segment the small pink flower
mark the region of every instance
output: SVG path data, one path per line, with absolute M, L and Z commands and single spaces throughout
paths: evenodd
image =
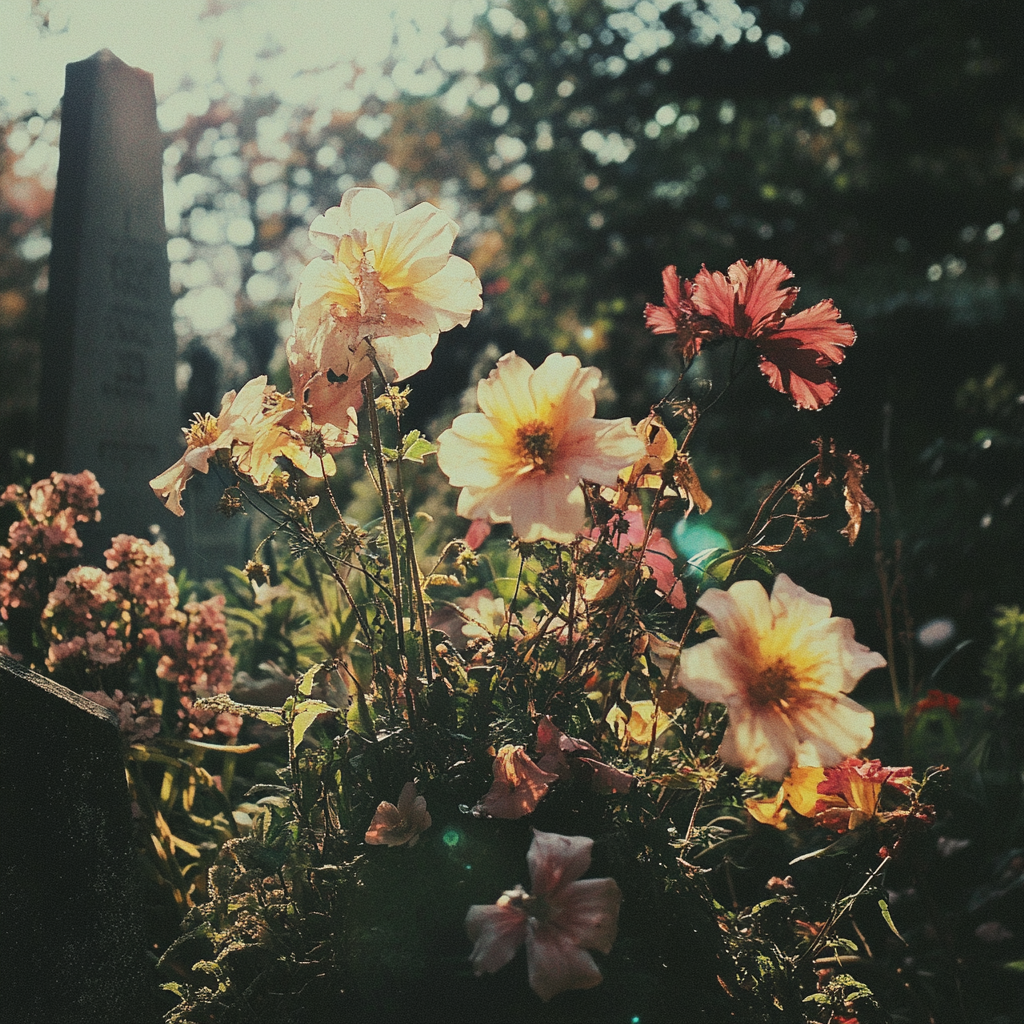
M 512 960 L 521 944 L 526 944 L 529 981 L 534 991 L 545 1001 L 564 991 L 591 988 L 603 981 L 599 968 L 587 950 L 594 949 L 606 954 L 612 949 L 617 933 L 621 891 L 613 878 L 578 880 L 590 868 L 593 840 L 586 837 L 571 837 L 534 830 L 534 838 L 527 855 L 531 884 L 531 894 L 519 886 L 502 894 L 496 904 L 471 906 L 466 917 L 467 934 L 475 946 L 469 958 L 477 975 L 497 972 Z
M 387 801 L 381 801 L 365 835 L 365 842 L 372 845 L 398 846 L 403 845 L 414 846 L 420 834 L 431 826 L 431 817 L 426 808 L 425 797 L 417 795 L 415 783 L 410 781 L 404 785 L 399 798 L 398 807 Z
M 493 763 L 494 781 L 489 791 L 473 809 L 474 815 L 508 819 L 516 819 L 532 813 L 551 785 L 559 777 L 541 769 L 529 758 L 522 746 L 508 745 L 501 747 Z

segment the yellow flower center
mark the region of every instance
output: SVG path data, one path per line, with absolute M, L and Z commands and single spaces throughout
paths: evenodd
M 188 451 L 214 443 L 220 435 L 220 428 L 216 417 L 211 414 L 202 414 L 196 413 L 188 428 L 184 429 Z
M 531 421 L 518 428 L 516 432 L 514 449 L 515 454 L 525 467 L 542 469 L 546 473 L 550 473 L 552 469 L 551 461 L 555 451 L 555 447 L 551 429 L 540 421 Z
M 799 681 L 793 666 L 780 657 L 765 667 L 747 683 L 747 700 L 756 707 L 765 708 L 771 705 L 792 704 L 800 698 L 801 692 Z

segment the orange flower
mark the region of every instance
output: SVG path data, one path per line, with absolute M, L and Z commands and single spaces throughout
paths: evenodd
M 798 766 L 791 769 L 774 797 L 770 798 L 752 798 L 745 801 L 745 807 L 754 819 L 762 823 L 784 830 L 788 827 L 787 820 L 791 809 L 803 817 L 811 817 L 821 800 L 818 793 L 818 785 L 825 779 L 825 770 L 819 767 L 806 767 Z M 782 806 L 788 803 L 790 808 Z
M 710 616 L 719 636 L 682 651 L 677 678 L 698 699 L 726 704 L 730 722 L 718 752 L 723 761 L 770 779 L 781 780 L 794 765 L 830 767 L 869 744 L 873 732 L 874 714 L 845 696 L 868 670 L 886 665 L 884 658 L 855 641 L 851 620 L 831 616 L 831 603 L 795 585 L 784 573 L 777 576 L 771 598 L 757 581 L 741 581 L 726 590 L 708 590 L 697 602 Z
M 372 372 L 371 352 L 392 380 L 401 380 L 428 366 L 439 333 L 467 323 L 472 312 L 482 307 L 480 282 L 470 263 L 449 253 L 459 228 L 444 212 L 426 202 L 397 215 L 391 197 L 377 188 L 350 188 L 339 205 L 313 220 L 309 238 L 331 256 L 311 262 L 302 273 L 293 309 L 295 336 L 294 353 L 297 358 L 309 357 L 318 369 L 355 383 Z
M 590 868 L 593 840 L 584 836 L 572 837 L 536 831 L 527 856 L 532 891 L 528 893 L 521 885 L 502 894 L 495 905 L 471 905 L 465 921 L 467 933 L 474 946 L 470 958 L 475 974 L 495 973 L 511 961 L 521 945 L 526 944 L 528 974 L 531 987 L 544 1002 L 563 991 L 592 988 L 602 981 L 601 973 L 588 949 L 609 953 L 617 935 L 621 891 L 613 878 L 579 879 Z
M 499 750 L 492 766 L 494 781 L 490 789 L 472 811 L 473 815 L 509 819 L 517 819 L 533 812 L 551 784 L 558 780 L 558 776 L 541 769 L 529 758 L 522 746 L 506 745 Z
M 380 802 L 365 836 L 365 842 L 372 845 L 398 846 L 403 845 L 414 846 L 418 840 L 420 834 L 431 826 L 431 817 L 426 808 L 425 798 L 417 795 L 415 784 L 410 781 L 404 785 L 399 798 L 398 807 L 387 801 Z
M 480 412 L 460 415 L 438 440 L 438 464 L 453 486 L 462 488 L 457 507 L 458 514 L 469 519 L 487 518 L 492 522 L 511 522 L 514 533 L 523 541 L 551 540 L 569 544 L 584 527 L 585 505 L 581 479 L 612 486 L 620 471 L 644 455 L 645 449 L 628 419 L 595 420 L 595 391 L 602 377 L 597 368 L 583 368 L 577 358 L 554 353 L 536 370 L 514 352 L 501 357 L 495 370 L 477 386 Z

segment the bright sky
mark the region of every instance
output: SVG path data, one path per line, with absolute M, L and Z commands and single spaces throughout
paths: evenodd
M 49 31 L 41 32 L 28 0 L 0 0 L 0 118 L 6 120 L 34 111 L 47 117 L 58 104 L 63 88 L 65 65 L 107 47 L 127 63 L 153 72 L 163 128 L 171 130 L 212 95 L 245 94 L 258 84 L 291 103 L 314 103 L 323 96 L 345 100 L 354 64 L 368 71 L 359 84 L 360 99 L 381 82 L 374 70 L 394 51 L 400 63 L 395 73 L 399 86 L 409 92 L 430 93 L 440 84 L 436 73 L 421 73 L 424 61 L 435 56 L 446 71 L 479 70 L 462 66 L 484 58 L 463 47 L 448 47 L 442 33 L 446 26 L 456 38 L 469 35 L 474 17 L 487 9 L 485 0 L 163 0 L 43 0 L 42 7 L 49 12 Z M 177 101 L 173 97 L 185 82 L 187 88 Z M 347 98 L 356 107 L 356 94 Z

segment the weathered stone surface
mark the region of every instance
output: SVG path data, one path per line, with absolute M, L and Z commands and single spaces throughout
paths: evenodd
M 158 1020 L 156 984 L 146 963 L 136 886 L 136 855 L 120 737 L 113 714 L 0 654 L 0 1002 L 5 1018 L 23 1024 L 137 1024 Z
M 35 451 L 40 472 L 93 470 L 105 489 L 102 524 L 83 530 L 86 558 L 95 562 L 113 535 L 124 532 L 148 538 L 150 525 L 159 523 L 174 548 L 179 524 L 151 495 L 147 482 L 180 456 L 180 415 L 175 381 L 176 343 L 173 331 L 162 183 L 163 141 L 156 122 L 153 77 L 105 50 L 67 67 L 53 223 L 46 331 Z

